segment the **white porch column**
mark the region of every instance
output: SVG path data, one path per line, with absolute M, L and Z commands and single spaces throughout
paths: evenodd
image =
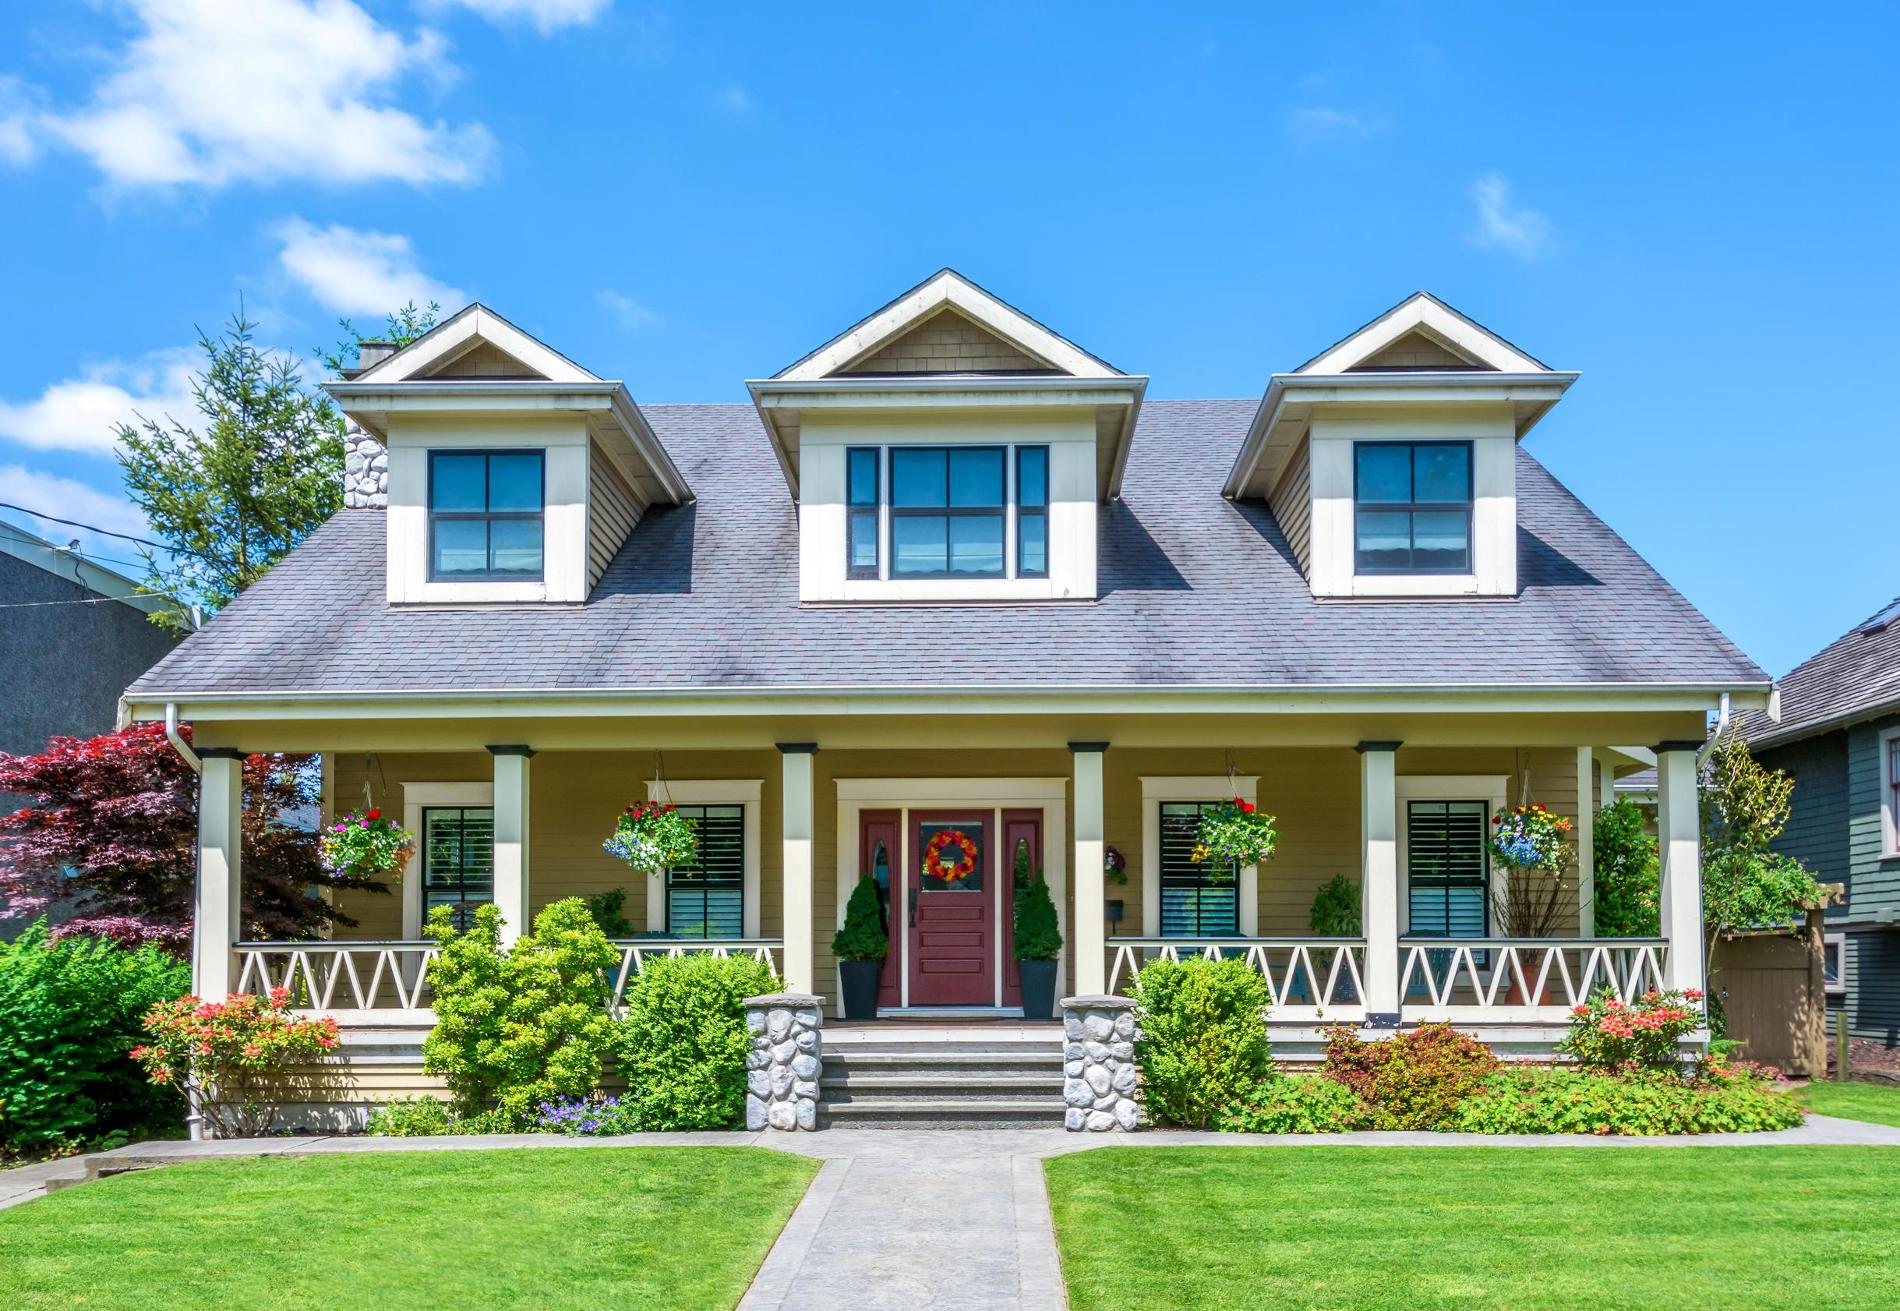
M 1593 833 L 1597 791 L 1594 776 L 1595 757 L 1593 747 L 1577 747 L 1577 841 L 1579 917 L 1579 937 L 1590 938 L 1595 936 L 1594 838 Z
M 222 1001 L 233 988 L 233 945 L 240 937 L 241 880 L 241 840 L 243 752 L 233 748 L 199 748 L 202 767 L 199 781 L 197 867 L 192 943 L 193 991 L 204 1000 Z
M 817 748 L 815 743 L 777 743 L 781 756 L 782 780 L 782 830 L 783 976 L 789 992 L 810 994 L 815 992 L 814 942 L 814 873 L 813 862 L 814 806 L 813 756 Z
M 1615 802 L 1614 773 L 1612 762 L 1606 758 L 1601 763 L 1601 772 L 1598 784 L 1599 789 L 1598 802 L 1599 809 L 1606 809 Z
M 1104 867 L 1104 810 L 1103 789 L 1105 741 L 1069 742 L 1073 758 L 1074 850 L 1074 930 L 1074 995 L 1093 996 L 1105 993 L 1107 982 Z
M 530 802 L 530 762 L 533 752 L 527 745 L 489 745 L 493 761 L 494 793 L 493 822 L 493 875 L 494 901 L 502 919 L 501 943 L 505 950 L 530 930 L 530 861 L 529 838 Z
M 1661 867 L 1660 903 L 1662 935 L 1669 940 L 1667 985 L 1676 989 L 1704 989 L 1704 937 L 1699 838 L 1700 815 L 1697 782 L 1697 755 L 1703 744 L 1697 741 L 1667 741 L 1656 747 L 1659 797 L 1658 830 Z
M 1396 753 L 1399 741 L 1362 741 L 1356 747 L 1362 763 L 1362 918 L 1366 949 L 1364 977 L 1368 1026 L 1379 1028 L 1396 1028 L 1400 1018 L 1399 878 L 1397 864 L 1397 823 Z

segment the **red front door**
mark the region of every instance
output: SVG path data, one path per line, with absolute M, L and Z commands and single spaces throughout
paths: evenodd
M 992 1005 L 996 1003 L 994 963 L 998 937 L 996 908 L 993 813 L 913 812 L 912 852 L 906 890 L 909 943 L 910 1005 Z

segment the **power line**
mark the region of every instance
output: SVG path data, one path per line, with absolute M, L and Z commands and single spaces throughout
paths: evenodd
M 91 524 L 51 515 L 12 503 L 0 502 L 0 509 L 9 509 L 51 522 L 84 529 L 101 535 L 123 539 L 146 547 L 167 552 L 171 554 L 204 555 L 188 548 L 172 546 L 149 539 L 101 528 Z
M 89 552 L 52 545 L 51 549 L 72 559 L 94 563 L 106 563 L 134 569 L 144 567 L 143 563 L 98 555 Z M 16 526 L 0 519 L 0 529 L 14 529 L 17 535 L 8 534 L 8 540 L 36 546 L 44 544 L 35 536 Z

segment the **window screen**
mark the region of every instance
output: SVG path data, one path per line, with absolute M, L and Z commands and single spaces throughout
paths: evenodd
M 667 932 L 680 938 L 734 939 L 744 937 L 744 805 L 681 805 L 677 812 L 698 824 L 699 854 L 693 864 L 671 868 L 666 872 Z
M 1487 803 L 1480 801 L 1411 801 L 1407 811 L 1409 910 L 1409 936 L 1484 937 L 1487 929 L 1487 862 L 1485 846 L 1489 817 Z
M 1220 881 L 1214 881 L 1215 866 L 1191 861 L 1191 854 L 1197 843 L 1200 814 L 1217 806 L 1217 802 L 1160 802 L 1161 935 L 1187 937 L 1232 935 L 1238 933 L 1238 902 L 1237 871 L 1229 867 Z

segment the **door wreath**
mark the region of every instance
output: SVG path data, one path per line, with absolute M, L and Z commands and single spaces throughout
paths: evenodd
M 968 877 L 975 870 L 979 852 L 976 843 L 960 829 L 943 829 L 934 834 L 926 846 L 923 857 L 923 869 L 925 873 L 947 883 L 958 882 Z

